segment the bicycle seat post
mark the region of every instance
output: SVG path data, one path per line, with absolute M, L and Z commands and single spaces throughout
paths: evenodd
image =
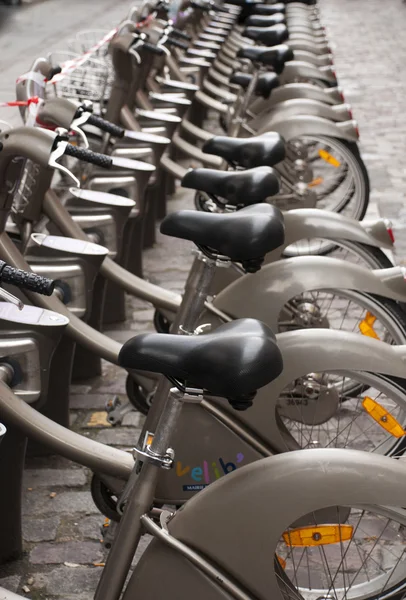
M 220 266 L 227 266 L 232 263 L 226 259 L 214 258 L 210 258 L 201 251 L 197 251 L 195 259 L 193 263 L 187 279 L 181 305 L 177 313 L 171 328 L 171 333 L 176 333 L 180 335 L 193 335 L 198 319 L 204 308 L 216 270 Z M 151 406 L 148 418 L 148 426 L 153 428 L 157 424 L 157 420 L 162 411 L 170 390 L 171 385 L 166 378 L 162 377 L 157 387 L 154 397 L 154 401 Z
M 126 535 L 122 538 L 119 530 L 101 579 L 109 582 L 109 599 L 121 593 L 127 571 L 123 563 L 122 544 L 126 545 L 125 556 L 130 562 L 138 544 L 141 530 L 140 518 L 149 508 L 152 503 L 159 471 L 157 465 L 164 468 L 164 464 L 148 464 L 139 469 L 140 463 L 134 468 L 140 471 L 137 477 L 134 472 L 120 499 L 119 505 L 121 510 L 128 498 L 128 503 L 122 521 L 127 513 L 131 515 L 131 522 L 124 529 Z M 182 302 L 170 332 L 182 335 L 193 335 L 197 321 L 204 307 L 216 269 L 220 265 L 232 264 L 224 257 L 210 257 L 198 249 L 187 280 Z M 156 390 L 148 418 L 148 432 L 153 431 L 157 432 L 153 439 L 151 450 L 162 457 L 166 456 L 171 434 L 181 411 L 183 394 L 176 389 L 171 389 L 174 385 L 162 375 Z M 143 430 L 138 443 L 136 453 L 145 451 L 148 436 Z M 99 591 L 95 596 L 96 600 L 107 600 L 102 591 L 104 586 L 100 582 Z
M 242 100 L 238 102 L 236 113 L 234 114 L 229 130 L 228 135 L 232 137 L 238 137 L 241 127 L 243 123 L 249 106 L 252 98 L 256 89 L 261 71 L 261 64 L 256 62 L 253 63 L 254 69 L 253 76 L 249 84 L 245 94 Z
M 196 256 L 189 274 L 186 284 L 181 306 L 173 325 L 172 333 L 185 334 L 189 335 L 193 334 L 199 317 L 204 307 L 216 269 L 220 266 L 226 267 L 231 264 L 229 260 L 224 257 L 212 258 L 206 255 L 200 250 L 196 252 Z

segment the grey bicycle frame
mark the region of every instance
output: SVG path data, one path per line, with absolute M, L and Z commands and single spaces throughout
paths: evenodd
M 118 560 L 127 561 L 140 533 L 140 519 L 144 528 L 158 538 L 159 542 L 153 544 L 136 569 L 124 596 L 126 600 L 132 599 L 135 594 L 153 597 L 164 596 L 178 598 L 182 584 L 179 580 L 178 567 L 182 567 L 186 582 L 193 585 L 194 595 L 198 600 L 232 597 L 247 600 L 246 589 L 259 598 L 268 598 L 270 589 L 277 599 L 282 597 L 275 575 L 268 565 L 265 573 L 260 560 L 254 560 L 264 549 L 264 543 L 271 556 L 284 529 L 301 516 L 318 509 L 338 504 L 376 504 L 401 506 L 406 492 L 405 469 L 395 461 L 352 451 L 329 450 L 297 453 L 258 462 L 211 486 L 173 518 L 168 525 L 168 533 L 156 526 L 143 514 L 152 499 L 156 477 L 152 467 L 142 469 L 138 487 L 143 483 L 143 492 L 136 503 L 134 492 L 128 507 L 126 522 L 135 521 L 127 535 L 134 538 L 120 549 L 110 570 L 118 566 Z M 364 355 L 368 370 L 376 364 L 381 370 L 389 362 L 398 377 L 404 366 L 402 348 L 385 347 L 385 361 L 382 360 L 382 345 L 374 342 L 376 349 Z M 249 540 L 249 561 L 241 555 L 236 539 L 247 539 L 246 531 L 253 532 Z M 98 600 L 118 597 L 102 586 L 96 596 Z M 355 336 L 351 344 L 374 341 Z M 298 503 L 297 498 L 297 487 L 305 492 Z M 164 562 L 159 564 L 160 577 L 156 578 L 157 562 L 163 558 Z M 117 577 L 109 578 L 114 588 L 118 588 Z M 296 349 L 297 343 L 291 335 L 291 347 Z M 19 598 L 15 595 L 5 593 L 4 598 Z M 308 373 L 309 364 L 300 366 Z M 278 515 L 278 519 L 269 519 L 270 514 Z M 357 485 L 362 475 L 364 486 Z M 252 495 L 252 489 L 259 490 L 258 494 Z M 396 352 L 386 356 L 386 350 Z M 190 431 L 195 441 L 195 431 Z M 343 363 L 335 362 L 337 368 Z M 120 531 L 125 531 L 124 523 Z M 341 348 L 341 360 L 344 355 Z
M 142 518 L 144 526 L 155 538 L 138 563 L 123 599 L 133 600 L 141 595 L 152 598 L 182 598 L 183 585 L 192 590 L 196 600 L 245 599 L 257 598 L 261 600 L 287 598 L 282 593 L 278 568 L 263 560 L 263 556 L 274 557 L 282 533 L 302 516 L 329 506 L 345 505 L 373 509 L 374 505 L 402 507 L 406 484 L 406 467 L 397 461 L 360 452 L 334 449 L 294 452 L 277 457 L 265 459 L 235 472 L 210 486 L 185 505 L 167 524 L 167 531 L 154 526 L 147 517 Z M 223 580 L 236 582 L 237 590 L 224 587 Z M 244 549 L 242 553 L 240 544 L 243 539 Z M 214 583 L 216 575 L 221 581 Z
M 318 450 L 302 453 L 290 453 L 281 457 L 261 460 L 244 468 L 232 469 L 226 454 L 217 459 L 218 469 L 221 465 L 236 471 L 221 482 L 215 482 L 200 494 L 168 523 L 170 537 L 165 541 L 163 535 L 169 536 L 150 521 L 145 512 L 158 476 L 151 466 L 138 477 L 138 495 L 142 482 L 143 492 L 136 505 L 134 490 L 124 515 L 133 522 L 131 528 L 119 541 L 128 540 L 125 545 L 119 546 L 110 570 L 118 567 L 120 561 L 128 562 L 138 538 L 140 525 L 135 519 L 141 519 L 143 527 L 164 543 L 152 545 L 137 567 L 125 594 L 125 598 L 132 598 L 135 592 L 146 591 L 145 585 L 156 586 L 155 580 L 164 578 L 170 594 L 173 586 L 178 589 L 174 576 L 180 566 L 188 579 L 192 576 L 198 598 L 202 598 L 207 585 L 201 571 L 206 572 L 207 564 L 212 566 L 211 576 L 223 574 L 226 563 L 226 576 L 217 581 L 219 589 L 209 597 L 216 598 L 223 586 L 228 584 L 233 577 L 242 586 L 258 594 L 264 592 L 263 584 L 269 581 L 269 573 L 257 572 L 253 578 L 245 568 L 237 575 L 234 570 L 237 558 L 234 540 L 246 538 L 240 532 L 235 539 L 229 529 L 247 518 L 252 525 L 244 531 L 250 531 L 250 537 L 260 535 L 259 528 L 263 532 L 263 514 L 266 506 L 266 542 L 276 544 L 283 530 L 305 514 L 333 505 L 374 504 L 400 506 L 403 500 L 405 468 L 396 461 L 353 451 Z M 405 348 L 384 347 L 378 342 L 351 335 L 351 345 L 369 347 L 364 356 L 362 368 L 366 370 L 388 371 L 396 377 L 404 373 Z M 339 342 L 346 339 L 340 332 L 324 331 L 324 342 L 329 341 L 332 354 L 324 352 L 323 368 L 341 370 L 350 358 Z M 185 417 L 190 425 L 186 432 L 194 446 L 203 436 L 198 416 L 189 414 Z M 303 374 L 312 369 L 312 350 L 320 350 L 319 332 L 315 331 L 314 339 L 308 345 L 307 359 L 297 370 Z M 295 354 L 297 346 L 295 336 L 309 332 L 293 332 L 283 350 Z M 115 595 L 102 585 L 95 596 L 99 599 L 114 599 Z M 226 419 L 229 408 L 219 401 L 214 417 Z M 222 529 L 220 550 L 213 530 L 220 522 Z M 183 409 L 180 418 L 191 409 L 198 410 L 200 405 L 191 404 Z M 197 570 L 190 574 L 186 561 L 192 558 Z M 249 412 L 256 411 L 256 405 L 266 406 L 264 399 L 257 397 L 254 406 Z M 160 578 L 156 578 L 157 561 L 165 558 L 159 570 Z M 104 581 L 109 581 L 114 589 L 120 583 L 105 576 Z M 3 407 L 4 389 L 0 383 L 0 406 Z M 195 468 L 194 474 L 203 477 L 204 467 Z M 301 490 L 299 502 L 291 486 Z M 286 374 L 281 385 L 288 382 L 293 373 Z M 221 512 L 220 506 L 227 507 L 227 520 Z M 268 512 L 271 497 L 275 502 L 272 512 Z M 175 443 L 177 462 L 182 458 Z M 359 486 L 360 468 L 363 476 L 363 486 Z M 178 430 L 170 443 L 177 442 Z M 257 550 L 263 552 L 263 545 L 257 544 Z M 230 597 L 245 598 L 233 592 Z M 183 463 L 183 471 L 191 463 Z M 371 489 L 364 485 L 371 480 Z M 277 515 L 275 522 L 268 515 Z M 402 494 L 395 493 L 398 485 Z M 267 415 L 270 401 L 267 397 Z M 332 480 L 326 484 L 326 475 Z M 206 455 L 205 460 L 210 460 L 210 455 Z M 242 496 L 244 503 L 239 505 Z M 190 553 L 193 546 L 195 554 Z M 151 581 L 151 572 L 155 574 Z
M 269 107 L 282 101 L 297 98 L 304 98 L 318 100 L 331 105 L 336 104 L 341 104 L 343 101 L 341 88 L 328 88 L 322 89 L 314 85 L 306 83 L 290 83 L 278 87 L 273 91 L 269 100 Z
M 318 361 L 317 372 L 325 370 L 346 371 L 353 368 L 355 359 L 361 371 L 371 370 L 399 377 L 404 373 L 405 348 L 386 345 L 360 336 L 324 330 L 294 332 L 279 336 L 278 341 L 290 365 L 276 382 L 275 395 L 269 398 L 269 391 L 272 384 L 260 392 L 253 408 L 245 414 L 238 413 L 238 418 L 233 415 L 226 403 L 218 399 L 209 399 L 187 405 L 180 414 L 177 398 L 173 398 L 174 405 L 169 404 L 160 417 L 163 423 L 173 422 L 175 447 L 177 451 L 176 468 L 160 477 L 160 472 L 150 464 L 142 470 L 130 495 L 124 517 L 115 542 L 116 550 L 109 561 L 96 596 L 98 600 L 115 599 L 119 593 L 140 534 L 141 523 L 148 531 L 155 532 L 145 513 L 151 502 L 158 484 L 158 499 L 169 499 L 181 503 L 203 486 L 195 485 L 196 477 L 201 480 L 207 463 L 213 470 L 212 454 L 200 454 L 198 466 L 190 467 L 190 462 L 196 459 L 195 451 L 199 441 L 205 443 L 207 451 L 214 452 L 213 436 L 218 432 L 211 426 L 216 422 L 223 426 L 215 450 L 214 470 L 209 473 L 215 479 L 220 476 L 220 467 L 226 473 L 237 468 L 231 460 L 245 464 L 271 453 L 266 447 L 263 435 L 255 437 L 248 432 L 260 426 L 264 427 L 275 408 L 275 402 L 283 388 L 294 379 L 314 370 L 314 361 Z M 0 409 L 9 422 L 21 427 L 21 408 L 26 416 L 23 430 L 33 435 L 33 423 L 37 424 L 35 435 L 46 439 L 47 420 L 43 418 L 39 423 L 27 405 L 19 406 L 10 392 L 0 386 Z M 81 451 L 73 445 L 79 436 L 53 428 L 53 440 L 57 439 L 58 451 L 71 458 L 80 456 Z M 92 467 L 101 472 L 110 472 L 97 453 L 98 445 L 91 441 Z M 168 482 L 166 477 L 182 477 L 189 472 L 194 475 L 195 481 L 186 486 L 181 482 Z M 160 436 L 156 435 L 151 450 L 163 452 L 169 440 L 159 444 Z M 306 338 L 305 354 L 299 359 L 300 338 Z M 182 444 L 189 440 L 187 455 L 184 459 Z M 148 431 L 157 431 L 153 423 L 147 422 Z M 129 598 L 134 581 L 125 592 Z M 325 347 L 332 348 L 332 353 L 324 352 Z M 197 565 L 205 565 L 198 556 Z M 183 490 L 173 495 L 181 485 Z M 247 414 L 255 411 L 255 418 Z M 198 412 L 207 413 L 202 417 Z M 125 475 L 122 467 L 120 475 Z
M 399 461 L 355 451 L 337 450 L 309 450 L 264 460 L 235 472 L 225 479 L 215 483 L 190 502 L 169 521 L 165 528 L 157 526 L 146 516 L 141 517 L 143 526 L 154 538 L 135 569 L 124 595 L 124 600 L 133 600 L 140 597 L 176 599 L 182 597 L 186 589 L 192 589 L 195 600 L 248 600 L 253 597 L 264 600 L 270 597 L 280 600 L 284 599 L 278 579 L 278 571 L 261 559 L 264 555 L 272 557 L 282 534 L 288 526 L 302 516 L 328 506 L 347 505 L 370 509 L 376 506 L 402 506 L 406 492 L 406 468 Z M 21 596 L 2 590 L 0 596 L 3 600 L 21 600 Z M 244 553 L 240 550 L 244 540 Z
M 310 135 L 332 137 L 352 142 L 358 142 L 357 125 L 355 121 L 333 122 L 323 118 L 315 116 L 294 115 L 276 120 L 269 124 L 266 115 L 262 115 L 256 119 L 257 129 L 251 129 L 251 123 L 242 126 L 239 137 L 249 137 L 254 134 L 259 135 L 272 131 L 280 134 L 287 142 L 300 136 Z M 185 154 L 200 161 L 206 166 L 212 168 L 219 168 L 222 164 L 221 158 L 203 153 L 198 147 L 182 138 L 178 131 L 173 137 L 173 144 Z M 175 177 L 182 178 L 186 171 L 184 167 L 178 165 L 167 156 L 163 156 L 161 163 Z M 186 120 L 181 127 L 202 141 L 210 139 L 214 135 L 208 134 L 192 123 Z
M 318 99 L 304 99 L 287 99 L 277 105 L 270 106 L 269 113 L 263 111 L 247 122 L 234 126 L 233 136 L 237 134 L 241 137 L 248 137 L 253 134 L 261 134 L 273 131 L 283 136 L 286 142 L 303 135 L 319 135 L 341 139 L 352 142 L 358 142 L 357 123 L 350 118 L 351 114 L 346 105 L 337 108 L 329 106 Z M 212 157 L 201 152 L 199 148 L 182 138 L 179 132 L 174 135 L 173 140 L 174 145 L 187 155 L 201 161 L 206 165 L 214 167 L 221 163 L 217 157 Z M 201 89 L 195 97 L 208 107 L 223 113 L 228 111 L 227 105 L 208 95 Z M 211 135 L 186 119 L 180 127 L 186 129 L 188 133 L 201 140 L 210 139 Z M 180 172 L 168 157 L 163 157 L 162 165 L 172 174 L 179 176 Z M 227 92 L 225 96 L 235 99 L 235 95 Z M 245 104 L 250 94 L 250 90 L 247 90 Z
M 250 107 L 250 112 L 262 119 L 267 118 L 268 127 L 272 129 L 272 123 L 293 116 L 316 116 L 334 122 L 351 121 L 351 114 L 349 105 L 343 104 L 338 104 L 330 105 L 320 99 L 302 98 L 293 98 L 279 101 L 277 104 L 270 105 L 267 100 L 262 99 L 254 101 Z M 204 104 L 211 108 L 216 108 L 212 103 L 212 98 L 206 95 L 205 90 L 226 103 L 220 112 L 226 112 L 228 104 L 234 103 L 237 99 L 237 95 L 216 87 L 215 85 L 207 81 L 203 83 L 203 90 L 199 97 L 204 97 Z M 257 129 L 256 120 L 255 118 L 249 122 L 249 127 L 255 130 Z
M 397 300 L 404 300 L 404 286 L 402 270 L 384 270 L 375 274 L 350 264 L 338 262 L 329 263 L 318 257 L 304 257 L 273 264 L 268 266 L 250 280 L 250 284 L 246 285 L 247 278 L 241 278 L 216 298 L 215 307 L 233 316 L 239 313 L 239 307 L 244 306 L 250 285 L 254 285 L 259 291 L 255 307 L 260 316 L 269 309 L 267 293 L 274 293 L 275 286 L 272 277 L 279 278 L 279 271 L 283 269 L 286 283 L 285 291 L 275 290 L 275 295 L 272 300 L 272 316 L 266 314 L 266 319 L 272 325 L 276 324 L 281 307 L 295 295 L 309 289 L 325 289 L 326 285 L 332 289 L 352 289 L 384 296 Z M 107 257 L 103 262 L 100 270 L 102 274 L 127 291 L 144 299 L 165 310 L 176 312 L 180 304 L 181 298 L 130 274 Z M 6 159 L 10 151 L 24 153 L 27 141 L 31 139 L 30 153 L 33 160 L 47 165 L 55 135 L 38 129 L 24 129 L 9 132 L 3 142 L 3 150 L 0 156 L 0 176 L 2 171 L 1 164 L 2 155 Z M 54 192 L 48 191 L 45 196 L 43 207 L 44 212 L 60 229 L 63 234 L 72 237 L 87 240 L 86 236 L 59 201 Z M 78 336 L 77 341 L 108 359 L 116 362 L 116 345 L 110 340 L 108 344 L 93 343 L 93 336 L 88 337 L 79 333 L 85 325 L 77 326 L 72 320 L 68 329 Z M 6 242 L 5 234 L 1 234 L 3 252 L 10 254 L 10 261 L 21 260 L 12 244 Z M 325 278 L 320 276 L 314 270 L 320 264 L 320 273 L 327 271 L 329 276 Z M 98 334 L 99 341 L 108 340 L 106 336 Z M 298 281 L 304 289 L 298 290 Z M 41 302 L 49 302 L 49 299 L 41 299 Z M 253 303 L 251 298 L 248 305 Z
M 282 438 L 275 417 L 275 405 L 282 391 L 287 384 L 308 373 L 328 371 L 374 371 L 397 377 L 403 377 L 406 356 L 406 348 L 390 346 L 360 335 L 328 330 L 315 329 L 298 331 L 278 335 L 278 343 L 284 356 L 285 370 L 277 380 L 259 392 L 253 408 L 243 414 L 229 410 L 225 403 L 209 399 L 197 405 L 188 405 L 183 412 L 176 434 L 177 461 L 176 468 L 161 477 L 157 493 L 158 500 L 179 504 L 183 502 L 200 489 L 198 482 L 181 479 L 187 474 L 191 475 L 194 468 L 203 469 L 205 460 L 210 467 L 210 478 L 214 479 L 222 473 L 233 468 L 226 466 L 231 462 L 235 467 L 241 454 L 245 458 L 239 462 L 246 464 L 269 454 L 288 450 L 286 439 Z M 34 411 L 26 403 L 16 402 L 15 397 L 11 394 L 0 394 L 0 411 L 9 422 L 23 429 L 26 434 L 51 447 L 57 452 L 98 472 L 124 479 L 128 477 L 131 457 L 127 454 L 112 450 L 60 427 Z M 153 431 L 159 414 L 158 404 L 154 403 L 146 423 L 146 430 Z M 202 322 L 210 321 L 214 327 L 222 321 L 209 315 L 203 315 Z M 49 302 L 56 302 L 53 297 Z
M 313 256 L 305 256 L 287 259 L 266 265 L 261 271 L 249 277 L 245 276 L 240 278 L 220 292 L 213 301 L 214 307 L 234 318 L 240 318 L 248 315 L 266 322 L 275 332 L 278 328 L 278 320 L 284 306 L 295 297 L 308 291 L 318 291 L 339 290 L 345 296 L 351 296 L 351 291 L 382 296 L 397 301 L 406 302 L 406 285 L 404 269 L 400 267 L 371 271 L 360 266 L 332 258 Z
M 294 209 L 284 213 L 285 229 L 285 241 L 283 246 L 267 254 L 265 258 L 265 263 L 270 264 L 283 258 L 283 253 L 288 246 L 300 241 L 315 238 L 334 241 L 349 241 L 389 250 L 393 248 L 393 243 L 390 239 L 385 221 L 381 220 L 369 224 L 359 222 L 339 214 L 316 209 Z M 241 272 L 237 269 L 217 270 L 212 287 L 212 294 L 217 294 L 242 276 Z
M 253 277 L 242 277 L 218 295 L 213 303 L 214 308 L 235 318 L 248 307 L 253 308 L 256 317 L 263 320 L 276 330 L 279 315 L 284 305 L 295 296 L 305 291 L 321 289 L 350 290 L 379 295 L 399 301 L 406 301 L 406 285 L 402 268 L 398 267 L 373 272 L 352 264 L 334 259 L 310 256 L 283 260 L 268 265 Z M 168 302 L 162 302 L 164 290 L 135 278 L 128 278 L 127 271 L 116 265 L 110 266 L 110 261 L 107 257 L 101 265 L 101 273 L 131 293 L 135 293 L 144 299 L 171 312 L 179 307 L 179 300 Z M 60 226 L 65 235 L 85 239 L 83 232 L 65 216 L 63 207 L 52 199 L 51 193 L 47 192 L 44 209 L 48 216 Z M 285 283 L 283 289 L 278 285 L 282 277 Z M 250 298 L 253 289 L 257 292 L 255 298 Z M 136 279 L 137 291 L 132 285 Z

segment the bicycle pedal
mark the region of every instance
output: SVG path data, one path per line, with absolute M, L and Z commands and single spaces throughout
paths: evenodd
M 119 399 L 116 397 L 106 403 L 107 420 L 111 426 L 115 426 L 121 424 L 125 415 L 134 410 L 134 409 L 130 402 L 125 402 L 123 405 Z
M 114 398 L 108 400 L 105 404 L 105 409 L 107 413 L 109 413 L 115 410 L 121 406 L 121 402 L 117 395 L 113 397 Z
M 101 533 L 102 537 L 101 542 L 105 548 L 110 549 L 115 535 L 118 523 L 106 518 L 101 528 Z

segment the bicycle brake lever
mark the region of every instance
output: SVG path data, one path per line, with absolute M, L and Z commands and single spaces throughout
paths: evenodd
M 20 311 L 24 309 L 24 303 L 18 298 L 6 290 L 4 288 L 0 287 L 0 298 L 16 306 Z
M 81 128 L 81 125 L 84 125 L 87 121 L 91 113 L 84 111 L 81 115 L 73 120 L 69 128 L 78 135 L 81 139 L 85 148 L 88 149 L 89 145 L 87 137 L 85 133 Z
M 164 35 L 158 43 L 157 46 L 158 47 L 164 51 L 164 52 L 167 56 L 171 56 L 171 53 L 169 49 L 164 45 L 168 40 L 168 35 Z
M 133 56 L 134 56 L 138 65 L 142 64 L 141 63 L 141 58 L 137 51 L 136 50 L 137 46 L 141 46 L 141 44 L 136 44 L 136 45 L 131 47 L 128 52 Z
M 58 163 L 57 159 L 64 155 L 68 142 L 64 141 L 59 141 L 57 147 L 51 152 L 48 163 L 48 166 L 70 177 L 74 182 L 76 187 L 80 189 L 80 182 L 72 172 L 66 167 Z

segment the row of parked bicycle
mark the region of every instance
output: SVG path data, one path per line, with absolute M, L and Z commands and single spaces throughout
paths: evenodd
M 93 471 L 91 493 L 100 512 L 110 519 L 113 542 L 94 598 L 98 600 L 139 597 L 253 600 L 274 598 L 351 599 L 403 598 L 406 589 L 405 524 L 406 471 L 400 459 L 405 449 L 406 399 L 406 292 L 405 271 L 390 262 L 394 239 L 389 221 L 362 222 L 369 202 L 369 178 L 358 149 L 358 129 L 337 82 L 328 41 L 316 3 L 190 0 L 177 7 L 160 0 L 132 9 L 115 31 L 80 31 L 65 51 L 38 58 L 16 84 L 23 125 L 0 132 L 0 278 L 4 285 L 0 290 L 0 421 L 1 514 L 0 562 L 21 554 L 21 482 L 27 437 L 30 453 L 57 453 Z M 128 410 L 141 410 L 147 417 L 132 454 L 99 443 L 69 430 L 69 388 L 71 381 L 101 374 L 101 358 L 127 369 L 128 404 L 108 402 L 108 420 L 118 427 Z M 198 247 L 182 297 L 145 280 L 142 271 L 142 250 L 154 243 L 157 220 L 162 233 Z M 157 333 L 139 334 L 122 345 L 102 333 L 104 324 L 125 320 L 125 294 L 151 302 Z M 166 215 L 166 205 L 178 182 L 195 191 L 195 207 Z M 154 537 L 125 585 L 141 535 L 148 533 Z M 17 596 L 1 589 L 0 597 L 11 600 Z M 190 158 L 204 166 L 188 170 Z

